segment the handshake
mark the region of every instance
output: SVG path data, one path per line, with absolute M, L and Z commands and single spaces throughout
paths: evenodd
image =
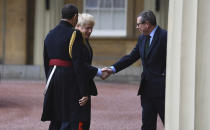
M 110 75 L 114 73 L 111 68 L 105 67 L 101 69 L 102 73 L 103 74 L 99 77 L 103 80 L 104 80 L 110 76 Z

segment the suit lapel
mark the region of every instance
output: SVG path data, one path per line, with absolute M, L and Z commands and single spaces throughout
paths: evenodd
M 146 39 L 145 35 L 142 41 L 143 45 L 142 48 L 143 46 L 142 51 L 141 53 L 143 54 L 141 54 L 143 58 L 141 59 L 144 59 L 145 52 L 144 54 L 145 48 L 145 43 L 146 45 L 145 41 L 146 43 Z
M 146 57 L 147 59 L 150 54 L 152 50 L 157 43 L 157 41 L 159 37 L 158 35 L 159 35 L 160 30 L 159 26 L 156 31 L 150 46 L 148 52 L 148 53 Z

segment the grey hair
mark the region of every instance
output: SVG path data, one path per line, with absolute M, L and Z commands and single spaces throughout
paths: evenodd
M 90 24 L 94 26 L 95 25 L 95 21 L 93 15 L 85 13 L 81 13 L 83 14 L 79 14 L 78 18 L 78 22 L 77 25 L 82 26 L 84 26 L 86 24 Z
M 144 11 L 139 14 L 138 17 L 141 17 L 141 22 L 144 23 L 147 21 L 152 25 L 156 26 L 155 25 L 157 24 L 155 15 L 154 14 L 151 10 L 146 10 L 148 11 Z

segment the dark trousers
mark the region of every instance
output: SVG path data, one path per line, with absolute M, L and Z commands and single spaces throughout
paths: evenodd
M 165 99 L 163 98 L 151 98 L 141 97 L 142 114 L 142 129 L 140 130 L 156 130 L 157 120 L 157 116 L 159 115 L 164 125 L 165 106 Z
M 49 127 L 49 129 L 47 130 L 89 130 L 90 126 L 90 122 L 81 122 L 77 121 L 73 122 L 63 122 L 55 121 L 51 121 Z

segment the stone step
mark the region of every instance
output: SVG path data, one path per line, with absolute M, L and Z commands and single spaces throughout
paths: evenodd
M 43 67 L 39 65 L 0 65 L 0 78 L 3 80 L 45 80 L 45 76 Z M 142 71 L 142 67 L 138 67 L 132 66 L 123 70 L 118 73 L 111 76 L 107 79 L 104 81 L 115 82 L 139 82 L 140 78 L 140 74 Z M 99 81 L 103 81 L 98 77 L 96 77 L 95 80 Z M 96 67 L 102 68 L 105 66 L 98 66 Z

